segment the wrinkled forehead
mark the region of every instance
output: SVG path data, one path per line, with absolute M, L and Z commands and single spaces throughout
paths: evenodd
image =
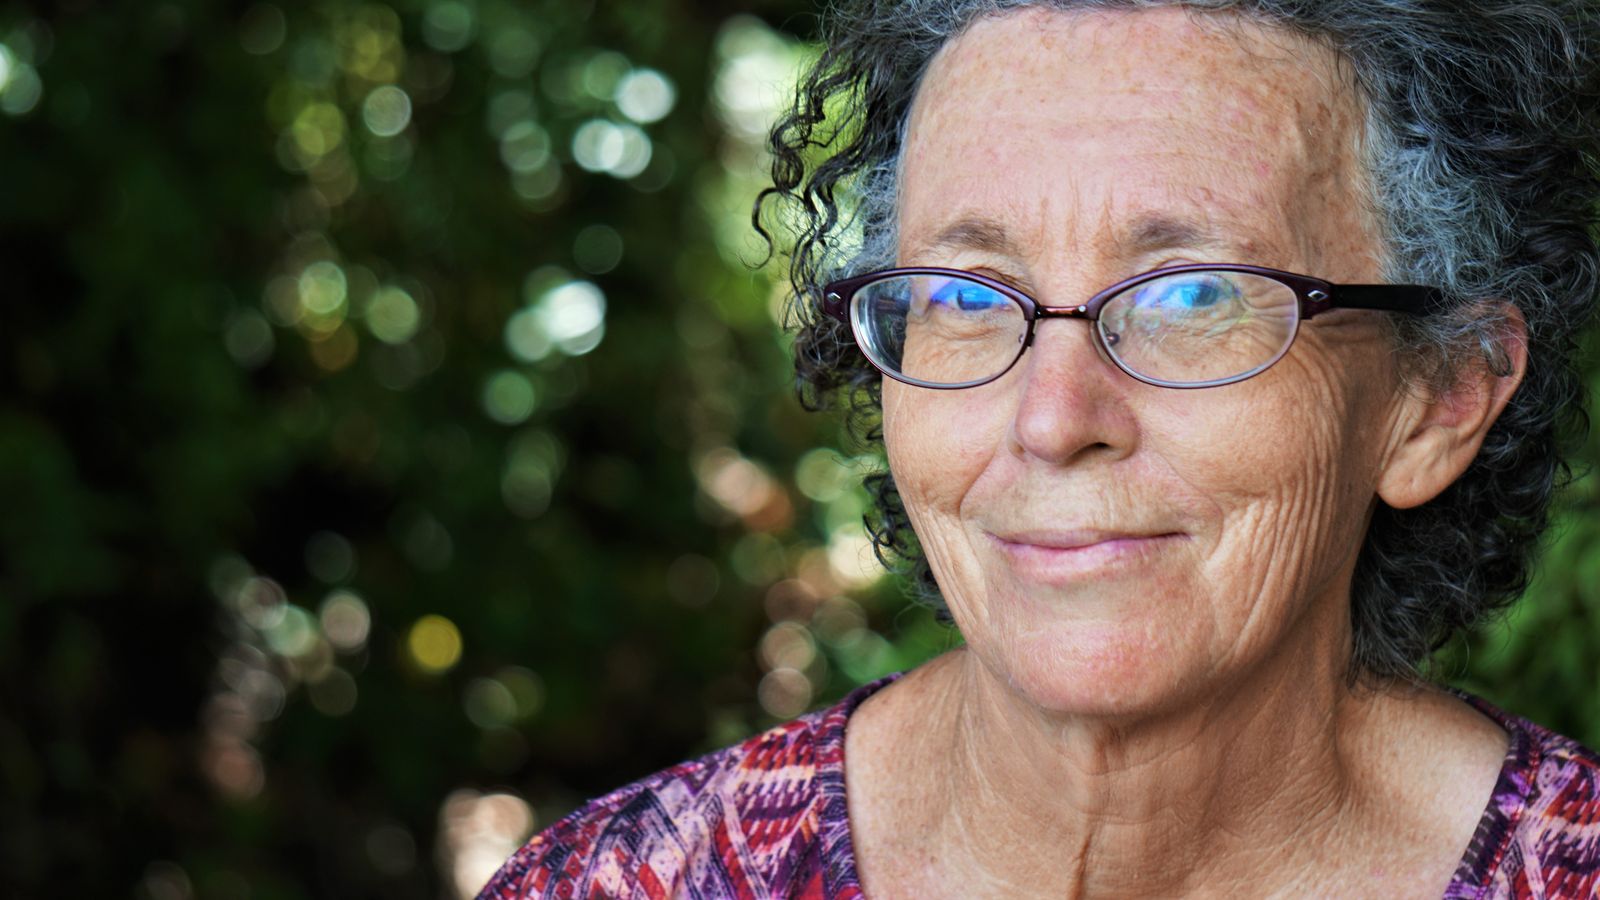
M 1331 48 L 1304 36 L 1234 15 L 1169 8 L 1156 10 L 1072 12 L 1029 10 L 980 18 L 936 54 L 923 78 L 912 111 L 902 167 L 902 239 L 914 239 L 918 226 L 936 227 L 951 204 L 966 202 L 1002 209 L 1030 204 L 1054 206 L 1057 226 L 1066 207 L 1104 211 L 1111 221 L 1137 207 L 1191 207 L 1225 225 L 1236 218 L 1265 233 L 1292 228 L 1298 210 L 1327 209 L 1340 228 L 1369 233 L 1365 181 L 1359 164 L 1364 104 L 1348 69 Z

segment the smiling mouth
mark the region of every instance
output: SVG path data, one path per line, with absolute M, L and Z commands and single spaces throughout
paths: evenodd
M 1176 544 L 1185 542 L 1189 536 L 1180 532 L 1134 533 L 1092 530 L 1075 530 L 1062 532 L 1027 532 L 1002 535 L 990 533 L 988 537 L 1008 560 L 1016 573 L 1031 579 L 1053 582 L 1091 576 L 1111 574 L 1115 570 L 1135 568 Z

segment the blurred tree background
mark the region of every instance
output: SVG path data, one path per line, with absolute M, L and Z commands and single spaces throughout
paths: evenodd
M 809 50 L 815 6 L 802 0 L 436 0 L 107 4 L 0 5 L 0 826 L 0 894 L 9 897 L 467 897 L 522 840 L 586 798 L 839 697 L 853 685 L 933 656 L 958 641 L 875 569 L 862 526 L 861 479 L 878 461 L 792 400 L 778 262 L 766 268 L 747 211 L 764 178 L 763 133 Z M 1444 676 L 1554 727 L 1600 745 L 1600 524 L 1594 479 L 1571 490 L 1544 574 L 1508 622 L 1449 649 Z

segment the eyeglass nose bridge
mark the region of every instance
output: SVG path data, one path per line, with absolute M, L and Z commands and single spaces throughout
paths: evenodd
M 1102 362 L 1115 369 L 1127 372 L 1137 378 L 1127 367 L 1116 360 L 1105 342 L 1106 338 L 1094 324 L 1098 318 L 1098 310 L 1093 308 L 1091 304 L 1082 304 L 1074 306 L 1052 307 L 1036 304 L 1024 333 L 1015 364 L 1034 343 L 1038 324 L 1044 319 L 1079 319 L 1090 323 L 1089 342 Z
M 1097 316 L 1086 303 L 1075 306 L 1054 307 L 1035 304 L 1023 341 L 1023 349 L 1030 348 L 1033 343 L 1037 326 L 1040 321 L 1053 318 L 1066 319 L 1081 319 L 1089 321 L 1095 320 Z M 1097 338 L 1093 342 L 1098 350 L 1104 355 L 1104 349 Z

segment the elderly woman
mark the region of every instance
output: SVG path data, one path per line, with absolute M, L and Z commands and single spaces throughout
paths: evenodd
M 889 474 L 877 482 L 879 545 L 904 560 L 965 636 L 965 646 L 741 744 L 656 774 L 589 804 L 535 837 L 486 887 L 483 896 L 936 898 L 1106 896 L 1591 897 L 1600 892 L 1600 756 L 1538 726 L 1423 679 L 1428 653 L 1517 594 L 1562 470 L 1556 442 L 1576 407 L 1572 333 L 1595 301 L 1600 259 L 1591 227 L 1598 201 L 1597 15 L 1576 3 L 1359 0 L 1161 3 L 1156 0 L 910 0 L 866 3 L 832 21 L 826 51 L 774 135 L 776 188 L 802 218 L 793 276 L 801 315 L 798 368 L 808 401 L 837 400 L 886 447 Z

